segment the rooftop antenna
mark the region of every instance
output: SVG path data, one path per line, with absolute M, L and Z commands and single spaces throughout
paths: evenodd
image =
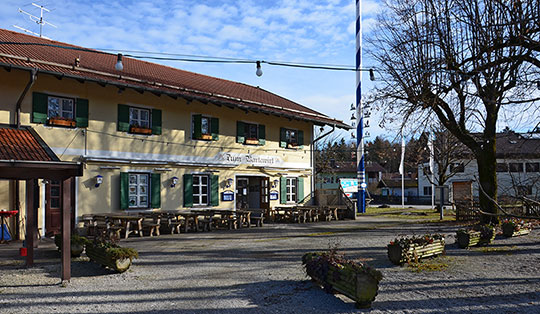
M 46 24 L 56 28 L 57 26 L 44 20 L 43 17 L 43 11 L 50 12 L 50 10 L 41 5 L 35 4 L 37 3 L 32 3 L 32 5 L 40 9 L 40 17 L 38 17 L 27 12 L 19 8 L 18 11 L 29 16 L 30 20 L 40 25 L 40 29 L 39 34 L 36 33 L 24 28 L 14 25 L 13 26 L 26 32 L 42 38 L 49 39 L 51 39 L 50 38 L 43 36 L 43 26 Z

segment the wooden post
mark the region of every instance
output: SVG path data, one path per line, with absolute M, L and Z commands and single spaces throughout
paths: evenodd
M 62 282 L 70 281 L 71 275 L 71 242 L 70 244 L 71 236 L 71 194 L 72 190 L 71 187 L 72 181 L 72 177 L 67 179 L 63 180 L 62 203 L 62 239 L 61 262 L 62 266 L 61 277 Z
M 27 251 L 26 267 L 32 267 L 34 263 L 34 241 L 36 234 L 35 234 L 37 226 L 36 227 L 37 208 L 39 197 L 39 190 L 37 190 L 37 179 L 30 179 L 26 181 L 26 235 L 25 239 Z

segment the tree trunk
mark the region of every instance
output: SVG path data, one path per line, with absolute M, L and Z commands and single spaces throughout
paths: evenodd
M 479 182 L 483 188 L 481 190 L 479 186 L 479 197 L 481 210 L 488 213 L 498 214 L 498 209 L 492 200 L 497 200 L 497 183 L 496 166 L 497 164 L 496 159 L 495 140 L 493 140 L 488 143 L 484 143 L 483 148 L 476 154 L 479 176 Z M 482 215 L 481 218 L 482 223 L 498 224 L 498 217 L 486 215 Z

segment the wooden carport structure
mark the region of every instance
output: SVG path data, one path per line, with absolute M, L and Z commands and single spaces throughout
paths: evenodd
M 27 250 L 26 267 L 32 267 L 34 263 L 34 242 L 36 238 L 38 209 L 39 205 L 39 188 L 38 179 L 57 180 L 63 182 L 61 225 L 62 241 L 61 263 L 62 267 L 61 276 L 61 281 L 69 281 L 71 277 L 71 258 L 70 253 L 72 197 L 72 184 L 74 184 L 74 177 L 83 175 L 83 167 L 81 163 L 60 161 L 56 156 L 37 134 L 29 127 L 16 128 L 4 126 L 0 128 L 0 179 L 26 181 L 26 234 L 25 238 Z

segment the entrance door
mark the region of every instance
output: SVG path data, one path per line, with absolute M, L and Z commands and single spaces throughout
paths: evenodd
M 249 206 L 249 197 L 248 193 L 249 189 L 249 179 L 247 178 L 238 178 L 236 184 L 236 208 L 239 209 L 247 209 Z
M 45 220 L 46 236 L 52 236 L 61 232 L 62 216 L 61 212 L 62 206 L 62 185 L 61 181 L 50 180 L 46 185 L 45 192 L 45 199 L 46 203 L 45 210 Z
M 267 210 L 270 208 L 269 195 L 270 188 L 269 185 L 269 178 L 267 177 L 262 177 L 260 182 L 261 182 L 261 190 L 260 208 L 263 209 Z

